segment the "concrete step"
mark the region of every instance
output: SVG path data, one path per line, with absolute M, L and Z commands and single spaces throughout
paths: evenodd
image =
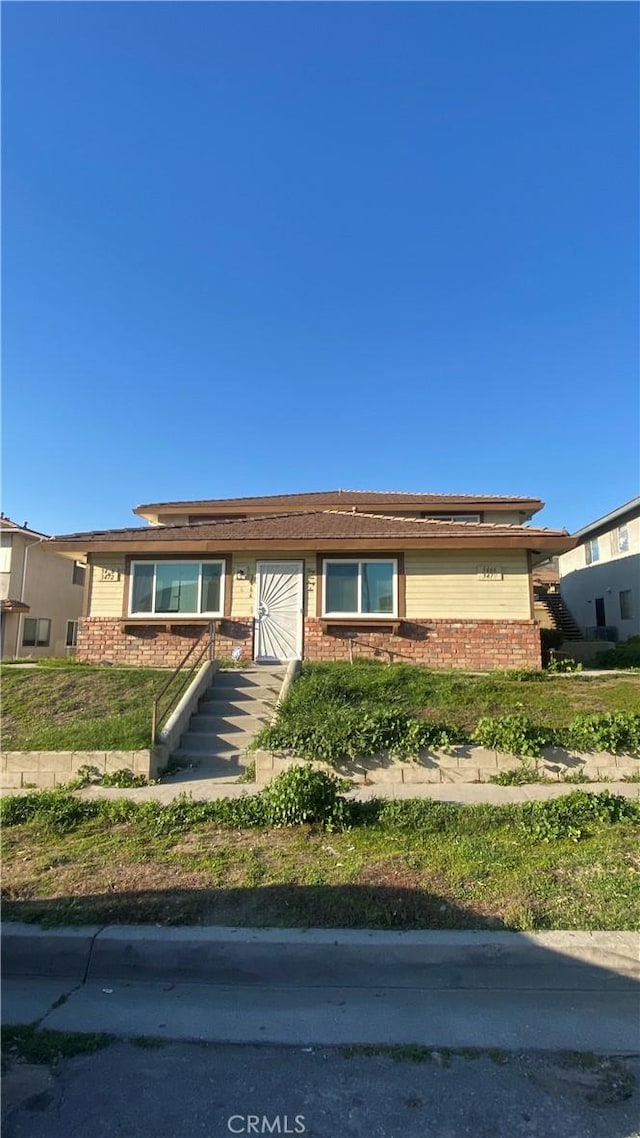
M 190 769 L 181 772 L 181 780 L 190 780 L 215 779 L 220 782 L 235 783 L 246 769 L 248 761 L 242 756 L 233 754 L 226 757 L 222 756 L 192 756 L 191 761 L 192 765 Z
M 232 706 L 237 709 L 235 713 L 250 712 L 253 706 L 271 709 L 276 706 L 278 693 L 269 689 L 256 689 L 255 694 L 246 689 L 235 690 L 229 689 L 218 690 L 208 687 L 200 698 L 199 705 L 207 708 L 208 713 L 213 714 L 223 713 L 218 710 L 227 706 Z
M 242 690 L 251 690 L 257 688 L 279 692 L 285 675 L 267 675 L 263 673 L 229 673 L 216 673 L 214 680 L 214 687 L 219 690 L 232 688 Z
M 192 716 L 188 728 L 189 732 L 195 732 L 200 733 L 205 732 L 216 736 L 221 732 L 229 733 L 236 732 L 254 735 L 270 722 L 268 716 L 261 717 L 247 714 L 239 716 L 225 716 L 197 713 Z
M 197 714 L 210 717 L 221 718 L 245 719 L 252 717 L 269 720 L 272 718 L 277 701 L 242 699 L 238 700 L 221 698 L 213 699 L 203 698 L 199 701 Z
M 234 732 L 226 733 L 203 733 L 188 731 L 182 736 L 180 743 L 180 751 L 184 751 L 217 754 L 223 750 L 244 751 L 254 737 L 253 733 Z
M 209 743 L 209 747 L 200 749 L 187 745 L 181 745 L 177 750 L 173 752 L 171 757 L 199 765 L 206 761 L 217 762 L 224 762 L 235 761 L 245 765 L 249 761 L 247 757 L 246 748 L 226 742 L 219 745 Z

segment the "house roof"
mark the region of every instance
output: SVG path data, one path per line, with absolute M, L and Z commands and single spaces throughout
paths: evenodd
M 615 522 L 620 522 L 624 519 L 630 520 L 633 517 L 640 516 L 640 495 L 632 499 L 603 516 L 576 531 L 573 536 L 578 539 L 583 539 L 598 531 L 605 530 Z
M 29 605 L 21 601 L 9 598 L 0 601 L 0 612 L 5 613 L 10 613 L 14 612 L 23 613 L 27 613 L 31 610 Z
M 491 506 L 498 509 L 519 506 L 524 510 L 535 512 L 545 504 L 539 499 L 529 497 L 493 495 L 451 494 L 412 492 L 352 490 L 338 489 L 300 493 L 232 498 L 175 501 L 141 504 L 134 508 L 134 513 L 144 517 L 158 513 L 183 512 L 207 513 L 213 511 L 250 509 L 268 512 L 282 508 L 288 510 L 292 509 L 343 508 L 349 504 L 373 509 L 377 506 L 387 509 L 391 506 L 436 508 L 445 510 L 454 506 L 461 506 L 468 509 L 475 505 L 480 508 Z
M 273 515 L 264 517 L 153 527 L 137 527 L 57 536 L 51 539 L 51 547 L 58 551 L 70 553 L 85 552 L 207 552 L 246 548 L 313 549 L 317 550 L 372 548 L 517 548 L 558 551 L 572 548 L 573 542 L 565 531 L 503 524 L 452 522 L 330 510 L 316 510 Z
M 38 538 L 47 537 L 47 535 L 29 528 L 26 524 L 20 525 L 3 515 L 0 519 L 0 532 L 16 532 L 28 536 L 32 536 Z

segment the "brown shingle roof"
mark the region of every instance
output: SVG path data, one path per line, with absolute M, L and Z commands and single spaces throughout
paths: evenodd
M 249 541 L 258 546 L 264 543 L 274 545 L 283 542 L 317 543 L 319 549 L 325 542 L 342 541 L 395 541 L 400 545 L 407 540 L 413 543 L 435 539 L 443 544 L 452 539 L 482 539 L 486 547 L 491 547 L 498 539 L 517 538 L 535 548 L 537 538 L 565 538 L 567 532 L 505 524 L 471 523 L 395 517 L 330 510 L 299 512 L 228 521 L 219 521 L 155 527 L 140 527 L 64 535 L 51 539 L 56 548 L 64 545 L 68 548 L 96 547 L 102 544 L 140 550 L 152 547 L 191 544 L 195 551 L 205 543 L 225 545 L 237 543 L 246 546 Z
M 263 505 L 282 506 L 288 509 L 297 504 L 314 506 L 367 503 L 378 503 L 386 508 L 390 505 L 407 506 L 447 506 L 454 502 L 482 502 L 488 504 L 501 504 L 520 503 L 541 506 L 540 500 L 529 496 L 428 493 L 395 491 L 338 490 L 228 498 L 171 501 L 141 504 L 134 508 L 135 512 L 173 509 L 177 511 L 185 509 L 222 507 L 247 508 Z

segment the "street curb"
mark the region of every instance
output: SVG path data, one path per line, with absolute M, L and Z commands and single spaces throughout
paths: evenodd
M 2 971 L 4 976 L 38 976 L 71 978 L 81 983 L 85 979 L 95 938 L 100 931 L 100 926 L 87 926 L 80 928 L 68 928 L 46 929 L 17 923 L 3 922 L 2 931 Z
M 588 988 L 620 976 L 635 987 L 640 980 L 638 960 L 639 935 L 631 931 L 518 933 L 503 931 L 427 930 L 405 931 L 333 929 L 257 929 L 214 927 L 95 926 L 78 929 L 41 929 L 30 925 L 7 923 L 3 933 L 3 970 L 5 976 L 64 976 L 78 980 L 163 980 L 247 985 L 440 987 L 446 984 L 455 986 L 508 987 L 522 980 L 523 970 L 534 969 L 546 987 L 561 989 L 576 982 L 577 971 Z

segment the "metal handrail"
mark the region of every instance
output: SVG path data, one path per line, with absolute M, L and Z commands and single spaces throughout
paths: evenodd
M 198 639 L 191 647 L 163 686 L 153 702 L 151 717 L 151 740 L 153 746 L 157 741 L 158 724 L 162 722 L 169 710 L 186 688 L 194 672 L 206 654 L 211 662 L 215 657 L 216 631 L 216 621 L 210 621 L 208 626 L 207 635 L 204 645 Z M 199 648 L 201 649 L 179 687 L 171 696 L 165 707 L 160 711 L 160 703 L 163 696 L 175 678 L 186 665 L 193 654 Z

